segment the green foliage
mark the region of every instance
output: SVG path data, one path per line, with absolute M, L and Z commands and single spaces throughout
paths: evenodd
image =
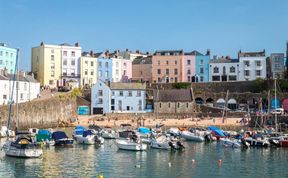
M 191 83 L 174 83 L 173 86 L 173 88 L 180 89 L 187 89 L 191 87 Z
M 257 78 L 257 79 L 253 81 L 253 92 L 255 92 L 259 93 L 268 89 L 268 86 L 266 80 L 265 80 L 261 78 Z
M 287 92 L 288 90 L 288 81 L 283 79 L 279 79 L 281 80 L 277 80 L 277 83 L 279 83 L 280 89 L 285 92 Z
M 79 88 L 74 88 L 71 92 L 71 97 L 74 97 L 82 95 L 81 89 Z

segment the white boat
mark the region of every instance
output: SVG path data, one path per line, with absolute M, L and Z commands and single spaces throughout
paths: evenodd
M 102 130 L 102 137 L 105 139 L 116 139 L 117 137 L 117 133 L 113 130 L 109 128 L 106 128 Z
M 182 131 L 181 135 L 182 137 L 183 138 L 190 141 L 203 142 L 204 140 L 204 136 L 196 132 L 193 132 L 193 133 L 189 131 Z
M 3 144 L 3 149 L 7 157 L 8 156 L 14 157 L 29 158 L 36 158 L 40 157 L 43 153 L 43 150 L 41 149 L 41 145 L 36 143 L 33 143 L 31 139 L 27 137 L 21 136 L 20 136 L 14 141 L 9 141 L 11 140 L 6 141 L 4 145 Z
M 94 130 L 87 130 L 82 126 L 76 126 L 76 127 L 73 133 L 73 137 L 76 142 L 80 144 L 85 144 L 89 145 L 98 144 L 102 144 L 104 143 L 104 139 L 96 134 L 99 133 Z
M 171 149 L 171 145 L 170 147 L 169 142 L 171 142 L 171 141 L 168 136 L 167 138 L 165 135 L 162 135 L 156 138 L 154 137 L 151 138 L 151 148 L 162 149 L 166 150 Z
M 135 142 L 128 140 L 117 140 L 116 142 L 119 149 L 125 150 L 136 151 L 143 151 L 147 149 L 147 144 L 136 142 Z
M 9 130 L 6 126 L 2 126 L 0 132 L 0 137 L 14 137 L 15 136 L 15 132 L 11 130 Z
M 225 146 L 228 147 L 237 148 L 241 148 L 241 144 L 237 141 L 235 140 L 231 140 L 227 138 L 220 138 L 220 142 Z

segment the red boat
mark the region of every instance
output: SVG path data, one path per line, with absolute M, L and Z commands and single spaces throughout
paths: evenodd
M 280 137 L 279 142 L 280 146 L 283 147 L 288 147 L 288 137 L 286 136 L 282 136 L 284 137 Z

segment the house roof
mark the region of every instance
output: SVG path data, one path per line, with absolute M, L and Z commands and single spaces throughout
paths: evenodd
M 127 83 L 113 82 L 115 83 L 110 83 L 110 89 L 119 90 L 145 90 L 146 88 L 146 83 Z
M 138 56 L 140 57 L 136 57 L 133 61 L 132 64 L 152 64 L 152 57 L 150 56 L 146 57 Z
M 153 97 L 154 101 L 167 102 L 188 102 L 193 100 L 192 94 L 190 89 L 172 89 L 170 90 L 153 90 Z
M 37 83 L 38 81 L 31 75 L 25 75 L 25 77 L 28 82 L 32 82 Z
M 241 49 L 238 54 L 239 57 L 262 57 L 260 56 L 264 57 L 265 55 L 265 50 L 258 52 L 241 52 Z
M 160 55 L 158 54 L 162 55 L 166 55 L 164 54 L 169 53 L 171 55 L 176 55 L 174 54 L 181 55 L 183 54 L 183 50 L 159 50 L 161 51 L 157 51 L 153 54 L 156 55 Z
M 219 58 L 220 59 L 215 59 L 210 61 L 210 63 L 236 63 L 240 61 L 237 59 L 233 59 Z
M 202 55 L 203 57 L 203 54 L 195 50 L 191 51 L 193 52 L 186 52 L 185 55 L 199 55 L 197 56 Z

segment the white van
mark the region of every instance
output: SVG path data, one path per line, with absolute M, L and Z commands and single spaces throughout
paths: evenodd
M 278 109 L 273 109 L 271 113 L 272 114 L 282 114 L 280 115 L 284 114 L 284 109 L 282 108 L 276 108 Z

